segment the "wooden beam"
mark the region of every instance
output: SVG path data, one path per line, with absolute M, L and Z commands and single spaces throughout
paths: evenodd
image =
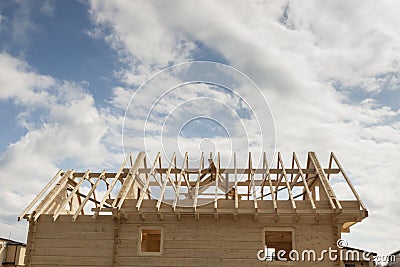
M 214 209 L 216 214 L 218 215 L 218 190 L 220 175 L 220 152 L 218 152 L 217 155 L 217 159 L 216 170 L 215 189 L 214 194 L 215 192 L 214 201 Z
M 99 213 L 104 206 L 105 202 L 106 202 L 107 198 L 110 198 L 111 191 L 112 191 L 116 184 L 119 180 L 121 173 L 122 175 L 123 170 L 126 165 L 127 159 L 125 159 L 123 163 L 121 165 L 118 171 L 113 179 L 111 183 L 108 187 L 106 192 L 99 205 L 99 208 L 97 212 L 96 211 L 92 217 L 94 219 L 98 217 Z M 130 160 L 131 159 L 131 155 L 129 155 Z
M 337 168 L 324 168 L 324 172 L 327 174 L 339 174 L 341 169 Z M 220 173 L 230 174 L 234 174 L 234 168 L 221 168 Z M 190 169 L 185 169 L 185 173 L 197 175 L 199 169 L 195 168 L 188 168 Z M 237 168 L 237 174 L 248 174 L 249 172 L 248 168 Z M 303 174 L 314 174 L 314 169 L 308 168 L 302 168 Z M 270 168 L 270 174 L 281 174 L 283 170 L 274 168 Z M 286 168 L 286 174 L 298 174 L 298 169 L 290 169 Z M 161 173 L 165 174 L 168 168 L 156 168 L 155 170 L 157 173 Z M 114 178 L 117 172 L 107 172 L 105 178 Z M 181 168 L 173 168 L 170 173 L 177 175 L 181 172 Z M 151 169 L 140 167 L 138 171 L 140 174 L 144 174 Z M 85 172 L 75 172 L 73 175 L 74 178 L 79 178 L 83 176 Z M 121 176 L 122 178 L 126 178 L 130 168 L 124 168 L 123 173 Z M 89 177 L 94 178 L 99 177 L 100 173 L 98 172 L 91 172 Z M 264 169 L 260 168 L 258 169 L 253 169 L 255 174 L 262 174 Z M 201 171 L 203 175 L 208 173 L 208 168 Z M 64 175 L 64 172 L 61 172 L 60 175 Z
M 345 179 L 350 188 L 360 205 L 363 210 L 367 210 L 366 207 L 361 199 L 361 198 L 355 189 L 343 168 L 341 164 L 334 153 L 332 151 L 331 154 L 331 158 L 333 158 L 338 167 L 339 167 L 340 171 Z
M 186 183 L 188 194 L 189 195 L 192 200 L 193 198 L 192 189 L 190 184 L 190 180 L 189 177 L 190 173 L 186 172 L 184 172 L 183 175 L 184 179 Z M 189 168 L 188 159 L 188 154 L 185 158 L 186 168 L 184 169 L 188 169 Z
M 313 210 L 315 211 L 316 209 L 316 207 L 313 199 L 309 188 L 307 182 L 306 182 L 304 174 L 303 174 L 298 160 L 295 152 L 293 152 L 293 159 L 296 164 L 296 165 L 299 169 L 299 173 L 303 183 L 305 192 L 306 192 L 311 204 Z
M 54 213 L 53 217 L 53 221 L 57 221 L 56 220 L 65 206 L 73 197 L 76 192 L 77 192 L 81 185 L 87 177 L 89 177 L 90 170 L 88 169 L 85 174 L 86 175 L 82 176 L 81 180 L 77 183 L 76 184 L 70 194 L 63 202 L 60 206 L 58 210 Z
M 158 152 L 156 157 L 153 163 L 152 167 L 149 172 L 146 176 L 146 181 L 143 190 L 143 192 L 140 196 L 136 206 L 137 210 L 140 210 L 140 207 L 144 198 L 145 194 L 148 190 L 150 182 L 150 177 L 153 176 L 153 177 L 157 162 L 160 157 L 160 152 Z
M 336 203 L 338 209 L 341 211 L 342 209 L 341 205 L 334 192 L 330 185 L 329 181 L 327 179 L 319 162 L 315 153 L 316 152 L 309 152 L 309 157 L 315 169 L 322 186 L 328 198 L 330 204 L 333 210 L 336 210 L 336 207 L 334 203 Z
M 179 192 L 181 184 L 182 178 L 182 177 L 184 174 L 186 159 L 188 158 L 188 154 L 186 151 L 182 166 L 181 171 L 179 176 L 178 185 L 176 188 L 175 197 L 172 208 L 174 212 L 176 210 L 176 206 L 179 198 Z
M 157 211 L 159 211 L 161 204 L 162 200 L 163 200 L 166 188 L 166 187 L 168 180 L 176 191 L 175 186 L 170 176 L 170 175 L 174 160 L 176 159 L 176 153 L 174 152 L 169 165 L 168 171 L 167 171 L 165 180 L 163 182 L 161 190 L 161 193 L 156 205 Z
M 236 155 L 236 151 L 234 154 L 234 174 L 235 182 L 234 187 L 235 193 L 234 191 L 235 195 L 234 197 L 235 199 L 235 210 L 236 212 L 239 207 L 238 202 L 238 193 L 237 182 L 238 184 L 237 175 L 237 168 Z
M 100 175 L 97 179 L 95 183 L 80 206 L 79 207 L 75 212 L 72 219 L 75 221 L 79 214 L 84 208 L 84 207 L 89 200 L 90 197 L 95 190 L 98 185 L 103 178 L 106 172 L 106 170 L 103 170 L 102 175 Z
M 252 166 L 252 161 L 251 152 L 249 152 L 249 168 L 251 171 L 251 187 L 253 200 L 254 204 L 255 211 L 256 213 L 258 209 L 258 205 L 256 196 L 255 187 L 254 174 Z
M 18 217 L 18 220 L 19 222 L 36 203 L 50 187 L 57 179 L 61 173 L 62 172 L 61 168 L 46 185 L 40 192 L 31 202 Z
M 139 175 L 138 172 L 139 169 L 144 162 L 145 156 L 146 156 L 144 152 L 140 152 L 137 157 L 133 166 L 129 171 L 121 188 L 117 196 L 114 200 L 111 206 L 120 209 L 129 191 L 135 180 L 136 175 Z
M 75 170 L 67 170 L 62 177 L 49 193 L 42 201 L 39 205 L 36 210 L 36 212 L 33 216 L 33 220 L 36 221 L 41 214 L 45 212 L 45 211 L 57 196 L 65 187 L 69 178 L 71 177 L 74 171 Z
M 278 210 L 276 196 L 274 192 L 274 191 L 271 180 L 269 171 L 270 171 L 267 160 L 266 154 L 264 151 L 263 158 L 263 169 L 267 171 L 265 171 L 266 178 L 267 178 L 270 189 L 271 195 L 273 201 L 273 205 L 275 213 L 277 214 Z
M 288 192 L 290 201 L 291 201 L 293 209 L 296 213 L 296 205 L 293 196 L 291 188 L 287 177 L 283 161 L 281 157 L 281 155 L 279 151 L 278 154 L 278 159 L 282 167 L 283 172 L 282 175 L 284 177 Z
M 199 187 L 201 175 L 201 171 L 204 167 L 204 152 L 202 152 L 201 155 L 199 166 L 198 175 L 195 188 L 195 195 L 194 199 L 193 206 L 194 211 L 196 211 L 197 207 L 198 197 L 199 191 Z

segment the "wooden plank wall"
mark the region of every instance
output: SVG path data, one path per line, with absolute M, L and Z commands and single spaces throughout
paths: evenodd
M 92 220 L 90 215 L 81 216 L 73 223 L 71 215 L 61 215 L 54 223 L 52 215 L 41 215 L 36 223 L 36 231 L 33 242 L 33 251 L 31 251 L 31 266 L 82 266 L 91 267 L 112 266 L 112 258 L 114 238 L 114 221 L 112 216 L 99 216 L 96 220 Z
M 175 215 L 164 215 L 162 222 L 156 215 L 146 214 L 146 218 L 143 222 L 138 212 L 130 211 L 127 220 L 121 220 L 119 224 L 110 216 L 99 216 L 97 220 L 92 220 L 90 216 L 79 216 L 76 222 L 72 222 L 71 215 L 61 215 L 57 221 L 53 222 L 51 216 L 43 215 L 38 219 L 31 260 L 32 266 L 196 266 L 323 266 L 340 266 L 328 261 L 323 263 L 300 262 L 295 264 L 289 263 L 285 264 L 260 262 L 256 257 L 257 251 L 263 248 L 263 234 L 265 227 L 292 227 L 295 231 L 295 246 L 298 250 L 307 249 L 326 249 L 336 243 L 337 231 L 328 217 L 321 217 L 318 223 L 312 217 L 309 222 L 295 222 L 293 218 L 280 218 L 277 222 L 272 218 L 261 216 L 255 222 L 252 216 L 244 215 L 238 216 L 237 220 L 233 220 L 231 215 L 220 215 L 217 222 L 212 215 L 202 215 L 198 221 L 193 215 L 182 215 L 180 222 Z M 162 227 L 164 236 L 162 256 L 143 256 L 138 253 L 140 227 L 151 226 Z M 119 241 L 116 261 L 113 265 L 114 239 L 114 229 L 119 227 Z

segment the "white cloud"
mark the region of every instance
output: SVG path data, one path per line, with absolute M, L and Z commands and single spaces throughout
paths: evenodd
M 0 13 L 0 33 L 4 30 L 7 19 L 8 18 Z
M 393 215 L 399 188 L 395 186 L 395 174 L 400 171 L 397 161 L 400 156 L 399 127 L 389 125 L 390 121 L 397 120 L 398 112 L 374 99 L 348 103 L 348 95 L 335 89 L 332 84 L 339 83 L 345 87 L 345 91 L 354 89 L 367 91 L 398 90 L 397 76 L 399 72 L 400 37 L 398 1 L 382 1 L 378 4 L 374 1 L 309 1 L 305 2 L 287 1 L 245 3 L 240 1 L 219 2 L 205 1 L 196 3 L 179 1 L 135 3 L 124 1 L 101 3 L 91 0 L 91 16 L 98 27 L 108 27 L 113 32 L 105 37 L 130 67 L 120 72 L 126 84 L 136 84 L 166 65 L 191 59 L 191 52 L 197 50 L 193 43 L 200 42 L 219 53 L 233 66 L 243 71 L 256 81 L 267 97 L 274 113 L 277 124 L 277 140 L 279 149 L 288 155 L 292 150 L 304 155 L 310 150 L 318 151 L 322 160 L 326 163 L 329 151 L 336 151 L 350 174 L 353 182 L 370 209 L 370 218 L 353 228 L 354 233 L 347 237 L 353 246 L 359 246 L 386 254 L 398 248 L 386 246 L 400 242 L 390 231 L 398 227 L 398 217 Z M 247 98 L 254 98 L 254 91 L 247 91 Z M 377 179 L 385 179 L 377 191 Z M 385 217 L 385 229 L 376 227 L 382 223 Z M 183 43 L 185 48 L 179 47 L 177 43 Z M 366 236 L 361 230 L 369 233 L 371 237 Z
M 114 139 L 102 140 L 108 133 L 107 115 L 96 108 L 93 96 L 76 82 L 60 81 L 49 76 L 38 74 L 24 61 L 3 53 L 0 57 L 0 101 L 11 101 L 20 111 L 17 120 L 21 127 L 25 127 L 26 133 L 16 142 L 8 147 L 0 156 L 0 182 L 1 194 L 8 195 L 17 193 L 18 197 L 13 197 L 18 205 L 13 208 L 11 213 L 2 215 L 1 220 L 13 224 L 18 214 L 22 210 L 21 206 L 26 206 L 55 173 L 57 169 L 62 167 L 80 170 L 88 168 L 109 168 L 113 169 L 122 162 L 121 151 L 114 153 L 109 151 L 105 143 L 107 140 L 113 143 Z M 7 225 L 15 230 L 22 229 Z M 18 236 L 23 235 L 18 231 Z
M 18 7 L 12 17 L 10 23 L 10 29 L 12 41 L 13 45 L 17 45 L 22 47 L 28 43 L 29 43 L 29 37 L 32 32 L 37 32 L 39 29 L 37 24 L 35 24 L 31 18 L 32 2 L 18 1 L 17 3 Z
M 127 85 L 114 88 L 106 106 L 99 111 L 95 106 L 94 99 L 82 84 L 59 80 L 38 73 L 26 63 L 7 54 L 0 54 L 0 101 L 9 100 L 22 109 L 18 119 L 28 132 L 0 157 L 0 177 L 24 177 L 11 182 L 0 181 L 8 197 L 12 188 L 20 188 L 19 193 L 28 196 L 39 190 L 41 186 L 64 161 L 74 162 L 74 168 L 110 165 L 120 160 L 122 114 L 137 86 L 163 67 L 193 59 L 199 42 L 222 55 L 230 64 L 249 75 L 262 89 L 275 115 L 278 148 L 287 160 L 292 151 L 296 151 L 304 163 L 306 151 L 315 150 L 326 165 L 329 151 L 335 151 L 370 210 L 370 218 L 352 228 L 353 233 L 347 237 L 351 245 L 386 253 L 398 248 L 387 246 L 400 243 L 391 230 L 398 228 L 397 215 L 399 189 L 395 174 L 399 173 L 400 139 L 399 112 L 371 97 L 358 102 L 349 101 L 347 91 L 352 90 L 378 93 L 383 90 L 398 90 L 400 35 L 397 1 L 330 1 L 322 3 L 318 1 L 298 2 L 294 1 L 256 2 L 231 1 L 227 2 L 204 1 L 196 3 L 185 1 L 154 2 L 106 1 L 92 0 L 90 8 L 90 15 L 96 27 L 90 31 L 91 36 L 105 39 L 118 54 L 123 66 L 116 75 Z M 224 156 L 229 153 L 231 142 L 238 144 L 233 148 L 244 155 L 249 148 L 240 137 L 240 124 L 232 118 L 222 104 L 205 105 L 202 101 L 191 103 L 191 108 L 183 106 L 174 114 L 175 124 L 168 125 L 171 131 L 196 113 L 216 118 L 235 133 L 230 140 L 219 137 L 213 140 Z M 144 121 L 153 103 L 160 95 L 160 88 L 169 88 L 179 80 L 172 75 L 166 75 L 135 100 L 134 107 L 126 124 L 132 132 L 125 138 L 131 150 L 142 150 Z M 168 113 L 182 102 L 205 96 L 189 87 L 166 96 L 155 109 L 159 114 Z M 166 151 L 182 149 L 196 152 L 201 138 L 176 137 L 172 134 L 165 136 Z M 16 25 L 18 16 L 13 19 L 14 38 L 23 40 L 27 31 L 36 29 L 29 19 L 29 7 L 22 4 L 19 13 L 23 23 Z M 236 90 L 256 109 L 265 106 L 257 91 L 238 86 Z M 226 105 L 244 109 L 246 105 L 229 95 L 215 90 L 208 95 Z M 159 141 L 151 135 L 146 142 L 149 154 L 160 150 Z M 255 120 L 251 117 L 243 120 L 250 135 L 257 135 Z M 158 130 L 160 123 L 156 115 L 148 124 L 149 129 Z M 344 87 L 343 91 L 336 90 L 333 84 L 339 84 Z
M 50 17 L 52 17 L 54 16 L 55 8 L 55 4 L 53 0 L 46 0 L 41 4 L 40 11 L 41 13 Z

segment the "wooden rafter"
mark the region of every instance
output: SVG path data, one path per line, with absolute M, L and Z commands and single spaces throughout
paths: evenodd
M 145 196 L 145 194 L 144 192 L 148 192 L 150 183 L 150 177 L 153 176 L 154 178 L 154 174 L 156 167 L 157 161 L 158 161 L 161 155 L 160 152 L 158 152 L 151 169 L 147 175 L 146 173 L 146 180 L 144 188 L 143 187 L 143 194 L 141 194 L 137 203 L 136 208 L 139 210 Z
M 315 212 L 316 209 L 316 206 L 313 199 L 309 188 L 307 183 L 305 179 L 305 177 L 301 169 L 301 167 L 296 155 L 297 154 L 293 152 L 293 163 L 294 161 L 299 171 L 299 174 L 302 180 L 304 187 L 304 189 L 310 201 L 312 208 Z
M 258 210 L 258 206 L 256 194 L 256 190 L 254 178 L 254 173 L 252 165 L 252 161 L 251 152 L 249 152 L 249 170 L 251 170 L 250 174 L 251 186 L 251 190 L 254 204 L 254 208 L 257 213 Z
M 238 184 L 237 175 L 237 166 L 236 157 L 236 153 L 234 153 L 234 176 L 235 180 L 234 187 L 235 192 L 233 193 L 235 193 L 234 197 L 235 201 L 235 211 L 237 211 L 239 207 L 238 200 L 238 191 L 237 182 Z
M 274 211 L 276 214 L 278 209 L 277 205 L 277 202 L 276 195 L 274 192 L 274 191 L 270 175 L 270 171 L 267 160 L 266 154 L 264 151 L 263 158 L 263 169 L 266 180 L 267 179 L 270 190 L 271 195 L 273 202 Z
M 163 182 L 160 196 L 157 202 L 156 209 L 157 207 L 157 211 L 159 211 L 161 204 L 162 200 L 163 200 L 166 188 L 168 182 L 170 182 L 171 186 L 176 190 L 175 185 L 172 180 L 170 176 L 171 170 L 172 170 L 173 162 L 175 161 L 176 157 L 176 153 L 174 153 L 170 162 L 168 170 L 166 174 L 166 177 L 164 181 Z
M 330 162 L 333 159 L 339 168 L 343 176 L 350 188 L 360 205 L 363 210 L 367 210 L 361 198 L 350 181 L 344 169 L 334 153 L 332 151 L 331 153 Z
M 176 209 L 177 203 L 179 199 L 179 194 L 182 178 L 185 172 L 184 173 L 185 168 L 185 164 L 187 161 L 188 157 L 188 153 L 186 151 L 183 163 L 179 177 L 178 183 L 178 187 L 177 185 L 175 193 L 175 198 L 172 207 L 173 211 L 177 210 Z
M 218 191 L 220 175 L 220 154 L 218 151 L 217 158 L 216 170 L 215 179 L 215 183 L 214 200 L 214 209 L 217 215 L 218 213 Z
M 129 171 L 121 188 L 119 192 L 117 197 L 115 199 L 112 204 L 112 206 L 118 208 L 116 209 L 120 209 L 130 189 L 133 185 L 135 181 L 135 177 L 139 177 L 138 171 L 141 165 L 144 164 L 145 154 L 144 152 L 140 152 L 137 157 L 134 164 L 133 165 Z
M 53 220 L 68 215 L 75 221 L 80 215 L 89 214 L 94 220 L 101 214 L 110 214 L 124 218 L 127 209 L 133 204 L 144 219 L 146 214 L 156 212 L 160 219 L 169 214 L 176 214 L 179 219 L 181 214 L 194 214 L 198 220 L 201 214 L 214 215 L 216 220 L 220 214 L 232 213 L 234 218 L 241 214 L 253 214 L 255 219 L 262 215 L 271 215 L 278 221 L 279 215 L 292 214 L 297 221 L 303 214 L 315 215 L 318 221 L 319 215 L 330 214 L 337 216 L 348 213 L 349 206 L 358 207 L 350 211 L 354 213 L 353 223 L 369 215 L 364 204 L 334 153 L 330 154 L 328 167 L 323 169 L 314 152 L 309 152 L 306 167 L 302 169 L 296 154 L 292 155 L 290 167 L 286 169 L 281 153 L 277 153 L 276 167 L 269 166 L 265 152 L 262 161 L 262 168 L 253 167 L 252 153 L 248 154 L 247 163 L 244 168 L 237 168 L 237 155 L 233 152 L 233 168 L 221 166 L 221 155 L 219 151 L 213 161 L 211 153 L 208 167 L 204 167 L 204 154 L 202 153 L 198 166 L 189 166 L 189 156 L 186 152 L 180 168 L 177 165 L 177 155 L 173 154 L 167 166 L 162 165 L 161 153 L 157 153 L 152 166 L 147 167 L 145 152 L 140 152 L 133 163 L 126 167 L 131 160 L 131 155 L 126 159 L 116 172 L 90 172 L 77 172 L 73 170 L 59 171 L 21 214 L 19 219 L 23 218 L 37 220 L 41 214 L 51 214 Z M 357 200 L 340 200 L 334 192 L 329 180 L 334 173 L 343 176 Z M 157 191 L 159 187 L 159 197 L 149 198 L 150 189 Z M 81 186 L 86 182 L 90 184 L 88 194 Z M 282 197 L 278 192 L 283 190 L 289 195 Z M 239 174 L 244 175 L 244 180 L 237 179 Z M 300 189 L 300 193 L 294 197 L 293 192 Z M 172 196 L 168 193 L 168 189 L 174 190 Z M 116 186 L 118 182 L 122 183 L 120 189 Z M 161 203 L 169 203 L 172 209 Z M 150 203 L 154 203 L 154 208 L 149 208 Z M 304 206 L 302 201 L 311 203 Z M 98 192 L 105 190 L 104 196 Z M 265 205 L 265 201 L 270 201 L 270 205 Z M 181 186 L 187 187 L 187 191 L 182 189 Z M 257 189 L 262 193 L 258 197 Z M 264 199 L 271 194 L 271 199 Z M 316 188 L 321 189 L 318 195 Z M 104 181 L 104 187 L 99 184 Z M 100 194 L 102 199 L 96 199 Z
M 99 204 L 99 208 L 92 217 L 94 220 L 99 214 L 99 213 L 104 206 L 104 205 L 106 202 L 106 200 L 111 198 L 110 196 L 111 192 L 115 186 L 117 182 L 118 182 L 126 164 L 126 159 L 125 159 L 111 183 L 112 184 L 109 184 L 106 192 L 103 198 Z M 131 158 L 131 155 L 129 155 L 129 158 Z M 106 179 L 105 180 L 106 182 Z
M 68 170 L 70 171 L 66 171 L 62 177 L 49 193 L 42 201 L 39 205 L 36 210 L 36 212 L 33 216 L 34 221 L 36 221 L 41 214 L 45 212 L 48 207 L 52 204 L 56 204 L 54 203 L 53 202 L 58 195 L 65 187 L 69 178 L 73 175 L 74 171 L 75 170 Z
M 282 167 L 283 172 L 282 173 L 281 177 L 283 176 L 285 181 L 289 196 L 289 198 L 292 204 L 293 209 L 296 213 L 296 204 L 294 200 L 290 184 L 289 183 L 286 172 L 283 161 L 281 157 L 281 155 L 279 151 L 278 153 L 278 160 Z
M 62 172 L 61 168 L 54 176 L 46 185 L 34 199 L 24 210 L 20 215 L 18 218 L 18 220 L 19 222 L 36 203 L 51 186 L 57 179 L 61 173 Z
M 198 176 L 196 182 L 195 191 L 195 195 L 193 205 L 194 211 L 196 211 L 198 200 L 199 191 L 199 187 L 201 176 L 201 172 L 203 168 L 204 170 L 204 153 L 202 153 L 201 156 L 199 165 Z
M 57 211 L 54 213 L 53 220 L 56 221 L 56 220 L 68 202 L 72 200 L 78 190 L 82 184 L 89 176 L 90 170 L 87 170 L 85 174 L 82 176 L 81 180 L 77 183 L 76 184 L 68 197 L 62 203 Z
M 100 182 L 104 177 L 106 172 L 106 170 L 104 170 L 100 176 L 93 185 L 91 189 L 87 195 L 84 199 L 82 203 L 75 212 L 73 216 L 73 221 L 75 221 L 79 214 L 84 208 L 86 203 L 88 202 L 91 195 L 95 193 L 95 189 L 96 189 Z
M 309 152 L 309 159 L 314 167 L 322 186 L 328 198 L 328 200 L 333 210 L 336 210 L 337 207 L 341 212 L 342 208 L 342 207 L 333 190 L 331 187 L 329 182 L 325 175 L 325 174 L 319 162 L 315 153 L 316 152 Z

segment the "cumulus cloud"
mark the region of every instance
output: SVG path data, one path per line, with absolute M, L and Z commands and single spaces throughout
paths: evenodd
M 0 56 L 0 101 L 8 101 L 17 107 L 20 112 L 16 119 L 21 127 L 25 127 L 26 133 L 18 141 L 8 146 L 6 150 L 0 155 L 0 186 L 1 190 L 0 201 L 5 201 L 14 208 L 10 214 L 2 214 L 0 220 L 8 224 L 5 229 L 11 228 L 15 230 L 15 226 L 10 226 L 18 214 L 22 210 L 21 206 L 28 204 L 59 168 L 73 168 L 77 169 L 114 167 L 117 162 L 122 161 L 122 157 L 117 154 L 110 153 L 102 139 L 107 133 L 107 126 L 105 118 L 101 111 L 97 110 L 93 97 L 86 89 L 76 82 L 62 81 L 38 73 L 29 66 L 25 61 L 13 57 L 3 52 Z M 23 240 L 24 233 L 17 232 L 17 237 Z
M 0 32 L 1 34 L 3 30 L 4 30 L 7 19 L 7 17 L 6 17 L 0 13 Z
M 329 152 L 335 151 L 370 210 L 370 218 L 352 228 L 352 234 L 345 237 L 351 245 L 386 253 L 391 252 L 400 241 L 392 232 L 399 227 L 397 217 L 399 188 L 394 186 L 400 168 L 397 160 L 400 156 L 400 134 L 399 111 L 374 96 L 381 91 L 398 91 L 400 34 L 397 2 L 393 1 L 324 1 L 297 2 L 293 1 L 255 1 L 251 3 L 240 1 L 203 1 L 196 3 L 187 1 L 145 2 L 92 0 L 88 9 L 95 28 L 89 30 L 90 36 L 104 39 L 117 53 L 122 64 L 115 72 L 122 85 L 113 89 L 101 110 L 96 108 L 93 97 L 80 83 L 58 80 L 33 70 L 26 62 L 6 54 L 0 54 L 0 101 L 10 101 L 20 107 L 19 122 L 28 132 L 17 142 L 10 146 L 0 159 L 0 176 L 30 177 L 32 168 L 37 171 L 32 179 L 1 184 L 10 190 L 5 193 L 10 197 L 11 187 L 21 187 L 21 193 L 28 196 L 37 190 L 63 162 L 74 163 L 74 167 L 109 165 L 120 160 L 122 119 L 131 97 L 137 94 L 125 124 L 131 133 L 124 138 L 130 150 L 142 150 L 144 124 L 151 108 L 162 92 L 184 79 L 173 74 L 162 76 L 142 95 L 137 87 L 158 70 L 174 64 L 196 59 L 196 53 L 200 43 L 219 55 L 231 65 L 244 72 L 259 85 L 274 114 L 277 146 L 287 161 L 292 151 L 296 151 L 304 164 L 307 151 L 316 150 L 322 162 L 327 164 Z M 223 155 L 231 152 L 231 142 L 238 144 L 234 150 L 245 155 L 250 146 L 241 142 L 241 125 L 223 105 L 235 106 L 234 111 L 242 116 L 250 135 L 257 136 L 257 124 L 252 116 L 247 116 L 246 105 L 231 94 L 218 90 L 210 90 L 210 85 L 177 89 L 175 94 L 167 94 L 155 107 L 154 117 L 147 122 L 148 130 L 157 132 L 160 124 L 171 110 L 176 110 L 166 130 L 165 142 L 168 151 L 179 150 L 195 151 L 204 139 L 188 131 L 178 137 L 177 130 L 195 114 L 215 118 L 231 130 L 230 141 L 222 135 L 212 139 Z M 232 87 L 256 110 L 266 107 L 257 91 L 239 83 L 232 83 Z M 160 140 L 154 135 L 149 135 L 146 149 L 151 155 L 160 150 Z M 217 101 L 213 104 L 198 101 L 187 106 L 182 103 L 210 96 Z M 349 193 L 343 191 L 343 183 L 339 182 L 335 186 L 346 198 Z M 17 35 L 32 27 L 22 23 Z M 179 138 L 181 147 L 174 146 Z M 253 147 L 260 142 L 255 137 Z M 376 190 L 379 179 L 384 180 Z M 261 120 L 268 120 L 258 112 Z M 371 93 L 366 98 L 361 92 Z
M 398 3 L 394 1 L 383 1 L 378 5 L 373 1 L 330 1 L 322 3 L 318 1 L 297 2 L 293 1 L 258 2 L 246 3 L 240 1 L 226 2 L 204 1 L 197 3 L 179 1 L 135 3 L 124 1 L 116 1 L 105 4 L 99 1 L 92 0 L 90 10 L 97 31 L 103 31 L 104 37 L 121 56 L 121 60 L 128 59 L 132 64 L 119 73 L 128 87 L 143 81 L 161 67 L 192 59 L 198 43 L 203 43 L 210 49 L 217 52 L 231 65 L 245 72 L 261 87 L 271 106 L 276 120 L 278 149 L 286 154 L 295 151 L 305 155 L 308 150 L 316 150 L 323 161 L 327 161 L 329 151 L 335 151 L 345 164 L 357 188 L 371 210 L 369 219 L 353 228 L 354 233 L 347 237 L 352 245 L 366 247 L 386 254 L 397 247 L 387 247 L 387 239 L 391 245 L 398 243 L 390 230 L 380 229 L 378 234 L 376 226 L 382 223 L 382 218 L 386 218 L 386 229 L 396 229 L 398 218 L 391 216 L 396 208 L 398 189 L 392 185 L 396 183 L 394 174 L 400 171 L 396 159 L 400 157 L 399 128 L 389 124 L 397 119 L 399 112 L 372 96 L 358 101 L 349 98 L 348 92 L 378 92 L 384 90 L 398 90 L 398 85 L 400 37 L 399 18 L 396 13 Z M 386 180 L 376 191 L 377 178 Z M 369 239 L 362 231 L 373 233 Z M 253 91 L 247 91 L 248 98 L 252 98 Z

